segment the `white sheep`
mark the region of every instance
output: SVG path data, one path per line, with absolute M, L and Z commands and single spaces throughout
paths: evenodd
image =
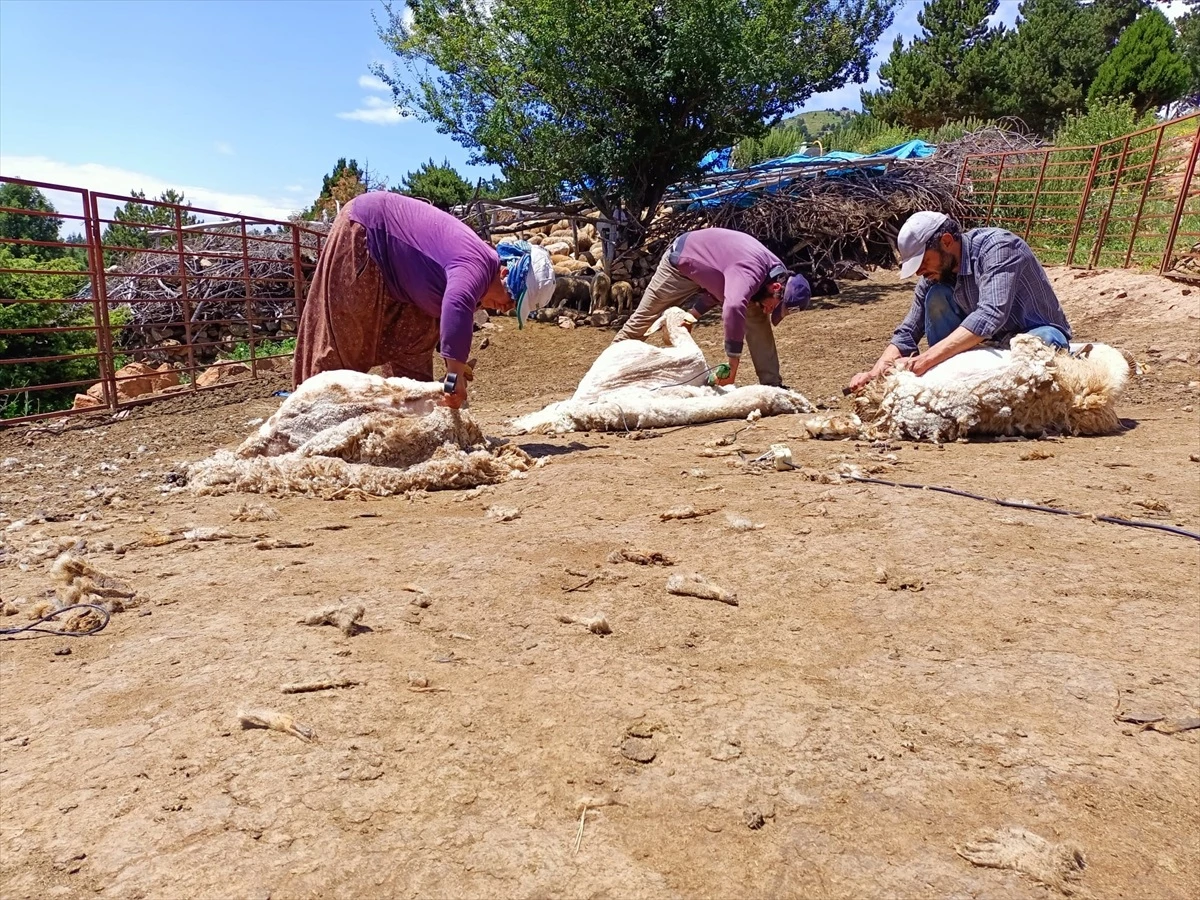
M 651 326 L 647 335 L 663 329 L 667 347 L 659 348 L 638 340 L 618 341 L 604 350 L 586 374 L 571 398 L 514 420 L 513 427 L 519 433 L 560 433 L 597 430 L 631 430 L 665 427 L 744 417 L 757 410 L 763 416 L 812 411 L 813 407 L 802 395 L 779 387 L 756 385 L 737 388 L 707 386 L 706 381 L 710 368 L 690 332 L 697 319 L 683 310 L 672 306 Z
M 978 435 L 1036 435 L 1049 431 L 1088 435 L 1109 434 L 1122 429 L 1114 407 L 1128 379 L 1129 365 L 1120 351 L 1103 344 L 1073 344 L 1070 353 L 1061 352 L 1030 335 L 1018 335 L 1010 342 L 1010 351 L 988 348 L 966 351 L 936 366 L 920 377 L 908 371 L 891 372 L 872 383 L 858 400 L 864 419 L 870 419 L 870 429 L 877 435 L 938 442 Z
M 697 321 L 695 317 L 678 307 L 670 307 L 654 322 L 646 333 L 647 337 L 662 330 L 666 346 L 658 347 L 639 340 L 626 340 L 610 344 L 598 357 L 580 382 L 571 399 L 575 402 L 593 401 L 610 392 L 633 386 L 650 389 L 675 385 L 704 384 L 709 370 L 703 353 L 691 335 L 691 328 Z
M 229 490 L 328 497 L 345 496 L 353 491 L 381 497 L 417 489 L 429 490 L 466 487 L 500 481 L 532 466 L 532 460 L 517 447 L 486 447 L 484 436 L 467 411 L 439 406 L 442 384 L 339 370 L 321 373 L 305 381 L 284 401 L 279 410 L 234 452 L 222 451 L 188 468 L 189 485 L 198 493 L 219 493 Z

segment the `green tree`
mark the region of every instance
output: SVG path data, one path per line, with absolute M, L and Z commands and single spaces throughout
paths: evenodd
M 1178 51 L 1189 67 L 1189 81 L 1184 95 L 1185 105 L 1192 107 L 1200 106 L 1200 0 L 1188 0 L 1187 12 L 1175 21 L 1178 34 Z
M 331 173 L 323 177 L 322 188 L 314 204 L 301 214 L 303 220 L 317 220 L 324 216 L 332 219 L 343 205 L 356 196 L 369 191 L 386 190 L 387 182 L 370 171 L 369 164 L 363 168 L 353 159 L 348 160 L 344 157 L 338 159 Z
M 1010 92 L 998 111 L 1018 117 L 1038 133 L 1049 133 L 1070 114 L 1081 111 L 1093 80 L 1122 30 L 1148 5 L 1148 0 L 1097 0 L 1089 5 L 1075 0 L 1023 0 L 1016 30 L 1004 43 L 1004 67 Z
M 15 255 L 9 245 L 0 245 L 0 269 L 39 269 L 47 274 L 0 272 L 0 360 L 52 358 L 48 360 L 0 365 L 0 390 L 90 380 L 99 376 L 94 356 L 96 341 L 93 331 L 37 332 L 21 334 L 5 334 L 5 330 L 19 330 L 92 325 L 91 303 L 71 304 L 19 302 L 71 298 L 86 281 L 86 277 L 62 273 L 78 270 L 78 262 L 70 256 L 48 259 Z M 0 418 L 62 408 L 69 405 L 77 387 L 32 392 L 22 395 L 0 395 Z
M 49 242 L 60 240 L 59 233 L 63 220 L 57 216 L 9 212 L 0 212 L 0 239 L 21 240 Z M 6 181 L 0 187 L 0 207 L 6 207 L 52 214 L 57 211 L 41 191 L 31 186 Z M 63 256 L 64 251 L 57 247 L 41 247 L 0 242 L 0 247 L 6 248 L 16 256 L 38 260 L 50 260 Z
M 550 202 L 566 192 L 577 194 L 609 216 L 618 207 L 644 227 L 669 185 L 698 176 L 702 157 L 748 136 L 757 137 L 814 93 L 867 78 L 873 44 L 890 23 L 897 0 L 623 0 L 581 4 L 571 0 L 495 0 L 489 4 L 447 0 L 408 0 L 405 9 L 386 3 L 386 21 L 379 32 L 403 64 L 390 74 L 379 65 L 374 72 L 390 84 L 399 103 L 473 151 L 471 162 L 498 165 L 507 178 L 529 184 Z
M 1178 100 L 1187 89 L 1191 78 L 1188 62 L 1176 51 L 1175 30 L 1159 9 L 1148 9 L 1122 33 L 1115 48 L 1102 64 L 1089 90 L 1089 99 L 1131 97 L 1134 108 L 1139 112 L 1156 109 Z
M 354 159 L 348 161 L 344 157 L 338 159 L 331 173 L 323 177 L 321 191 L 311 207 L 303 213 L 303 218 L 310 220 L 320 219 L 324 215 L 332 219 L 342 204 L 356 196 L 367 191 L 367 174 Z
M 454 206 L 465 203 L 474 196 L 474 189 L 470 182 L 466 181 L 446 159 L 440 166 L 431 157 L 428 162 L 424 163 L 415 171 L 411 171 L 402 179 L 400 187 L 392 189 L 394 192 L 427 200 L 440 209 L 449 210 Z
M 146 197 L 143 191 L 131 191 L 132 199 L 116 209 L 102 236 L 102 242 L 105 247 L 105 263 L 109 264 L 127 256 L 132 252 L 154 246 L 173 246 L 173 235 L 177 224 L 175 210 L 169 207 L 145 203 Z M 157 202 L 185 206 L 191 206 L 182 193 L 169 189 L 157 197 Z M 181 215 L 179 224 L 186 226 L 199 224 L 201 220 L 192 214 L 186 212 Z
M 881 89 L 861 93 L 865 112 L 886 122 L 902 124 L 913 129 L 936 128 L 947 122 L 969 117 L 991 117 L 1006 93 L 999 61 L 1005 29 L 988 27 L 988 20 L 997 10 L 999 0 L 930 0 L 917 17 L 923 30 L 906 48 L 902 37 L 897 37 L 890 57 L 880 68 Z

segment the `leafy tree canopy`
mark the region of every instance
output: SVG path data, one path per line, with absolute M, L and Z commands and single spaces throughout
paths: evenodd
M 1200 0 L 1188 0 L 1187 12 L 1176 21 L 1178 33 L 1178 50 L 1188 65 L 1190 76 L 1188 86 L 1185 93 L 1187 104 L 1193 107 L 1200 106 Z
M 471 162 L 497 165 L 510 178 L 535 189 L 548 201 L 568 192 L 579 194 L 608 215 L 618 206 L 644 225 L 669 185 L 699 176 L 702 157 L 748 136 L 758 136 L 813 94 L 867 78 L 873 45 L 891 22 L 897 0 L 611 0 L 603 3 L 578 3 L 574 0 L 408 0 L 404 7 L 386 3 L 386 20 L 379 33 L 402 61 L 397 71 L 375 70 L 392 88 L 397 102 L 475 152 Z
M 63 219 L 53 216 L 43 216 L 10 212 L 0 212 L 0 238 L 48 242 L 60 240 L 59 232 Z M 0 185 L 0 207 L 4 207 L 52 213 L 57 211 L 41 191 L 31 186 L 10 182 Z M 5 248 L 15 256 L 40 260 L 47 260 L 62 257 L 62 248 L 32 246 L 0 242 L 0 248 Z

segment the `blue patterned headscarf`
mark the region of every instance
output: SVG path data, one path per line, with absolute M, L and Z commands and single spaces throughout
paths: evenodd
M 555 276 L 554 267 L 549 253 L 543 248 L 524 241 L 507 241 L 497 245 L 497 252 L 502 264 L 507 267 L 505 287 L 516 306 L 516 313 L 519 327 L 523 327 L 523 320 L 532 312 L 552 302 L 555 290 Z

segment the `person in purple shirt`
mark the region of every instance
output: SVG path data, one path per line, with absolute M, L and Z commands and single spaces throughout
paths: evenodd
M 1027 333 L 1060 350 L 1068 350 L 1072 331 L 1047 275 L 1028 244 L 1016 234 L 1000 228 L 979 228 L 963 231 L 959 222 L 943 213 L 922 210 L 907 218 L 896 239 L 901 258 L 901 278 L 921 274 L 908 315 L 896 329 L 889 344 L 872 369 L 854 375 L 848 389 L 856 392 L 890 369 L 906 369 L 920 376 L 941 362 L 986 342 L 1003 346 L 1016 334 Z M 928 348 L 919 354 L 918 342 L 924 337 Z
M 380 365 L 385 376 L 433 381 L 433 349 L 439 347 L 448 372 L 459 374 L 456 391 L 444 399 L 446 405 L 459 409 L 467 398 L 467 382 L 472 376 L 468 362 L 475 313 L 478 307 L 504 312 L 517 308 L 519 324 L 529 312 L 549 303 L 554 289 L 553 267 L 544 249 L 516 241 L 493 248 L 459 220 L 423 201 L 389 192 L 371 192 L 356 197 L 341 209 L 323 246 L 299 323 L 293 375 L 296 386 L 318 372 L 342 369 L 364 371 Z
M 727 229 L 707 228 L 679 235 L 662 258 L 638 306 L 613 341 L 643 338 L 654 321 L 670 306 L 688 304 L 699 314 L 718 304 L 722 306 L 724 345 L 730 371 L 729 377 L 714 380 L 719 386 L 734 383 L 744 345 L 748 347 L 760 384 L 783 386 L 773 329 L 788 313 L 806 309 L 811 300 L 811 289 L 804 276 L 790 273 L 777 256 L 748 234 Z

